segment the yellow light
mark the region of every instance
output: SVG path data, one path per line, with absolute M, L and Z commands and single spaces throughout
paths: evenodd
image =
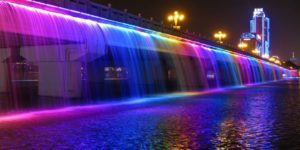
M 260 52 L 260 51 L 256 49 L 251 51 L 253 52 L 251 53 L 255 54 L 259 54 Z
M 248 44 L 243 42 L 240 42 L 238 45 L 239 48 L 243 49 L 248 47 Z
M 183 15 L 181 15 L 179 19 L 182 21 L 182 19 L 183 21 L 185 16 Z
M 269 61 L 274 62 L 275 60 L 275 58 L 271 57 L 269 60 Z
M 185 17 L 184 15 L 179 13 L 178 11 L 174 11 L 173 15 L 169 15 L 168 17 L 168 21 L 173 21 L 174 23 L 173 27 L 176 29 L 180 29 L 180 26 L 178 26 L 178 22 L 181 21 L 182 21 L 186 18 Z
M 278 60 L 275 60 L 276 65 L 277 64 L 281 64 L 282 63 Z
M 269 58 L 269 61 L 276 63 L 277 62 L 279 64 L 281 64 L 280 58 L 277 56 L 271 56 L 273 57 Z
M 222 39 L 227 37 L 227 34 L 222 32 L 223 31 L 218 31 L 218 32 L 214 34 L 214 37 L 218 39 L 218 42 L 223 43 Z

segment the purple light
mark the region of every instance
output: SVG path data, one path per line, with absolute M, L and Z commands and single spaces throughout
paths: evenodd
M 168 94 L 160 95 L 154 95 L 149 97 L 143 98 L 132 98 L 125 100 L 122 102 L 110 102 L 101 104 L 93 105 L 79 106 L 75 106 L 67 107 L 59 109 L 54 109 L 38 111 L 33 111 L 24 113 L 20 113 L 4 115 L 0 116 L 0 123 L 11 122 L 26 120 L 27 120 L 52 116 L 62 116 L 75 113 L 76 116 L 75 112 L 79 112 L 95 111 L 103 109 L 108 108 L 127 105 L 135 105 L 147 103 L 152 103 L 171 100 L 173 99 L 184 100 L 185 97 L 190 97 L 210 94 L 238 89 L 247 87 L 251 86 L 255 86 L 263 84 L 271 83 L 277 81 L 268 81 L 270 82 L 254 83 L 243 85 L 224 88 L 214 89 L 206 91 L 200 91 L 202 92 L 197 91 L 193 92 L 184 92 Z

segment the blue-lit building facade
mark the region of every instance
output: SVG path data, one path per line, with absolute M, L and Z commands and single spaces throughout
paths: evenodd
M 255 8 L 252 19 L 250 22 L 250 32 L 255 35 L 256 35 L 256 48 L 259 52 L 259 55 L 264 58 L 269 58 L 270 54 L 270 19 L 267 17 L 266 16 L 262 8 Z

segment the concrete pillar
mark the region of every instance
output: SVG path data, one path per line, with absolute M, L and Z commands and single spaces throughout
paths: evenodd
M 20 47 L 14 47 L 10 48 L 1 48 L 0 51 L 0 93 L 10 92 L 8 91 L 9 89 L 8 84 L 10 81 L 9 82 L 8 71 L 9 69 L 7 63 L 9 62 L 5 62 L 9 57 L 11 61 L 16 60 L 20 53 Z
M 5 63 L 2 62 L 6 59 L 5 58 L 9 57 L 8 56 L 8 50 L 6 49 L 0 49 L 0 93 L 5 92 L 7 92 L 6 83 L 7 82 L 6 79 Z
M 6 87 L 7 83 L 7 78 L 6 76 L 7 72 L 7 68 L 6 70 L 5 65 L 7 64 L 0 62 L 0 93 L 8 92 L 7 89 L 7 85 Z
M 81 96 L 81 63 L 79 62 L 40 62 L 39 65 L 39 96 L 61 97 L 68 98 L 80 98 Z

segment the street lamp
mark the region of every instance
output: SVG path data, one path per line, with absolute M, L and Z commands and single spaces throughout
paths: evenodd
M 169 15 L 168 17 L 168 21 L 172 22 L 173 20 L 174 23 L 173 28 L 178 29 L 179 29 L 182 27 L 178 25 L 178 22 L 183 21 L 185 17 L 184 15 L 179 13 L 178 11 L 174 11 L 173 15 Z
M 214 36 L 217 40 L 218 38 L 218 41 L 219 43 L 223 43 L 222 39 L 226 38 L 227 36 L 227 34 L 222 32 L 223 31 L 220 31 L 216 33 L 215 32 Z
M 253 51 L 252 49 L 252 53 L 256 55 L 259 55 L 260 51 L 258 49 L 254 49 Z

